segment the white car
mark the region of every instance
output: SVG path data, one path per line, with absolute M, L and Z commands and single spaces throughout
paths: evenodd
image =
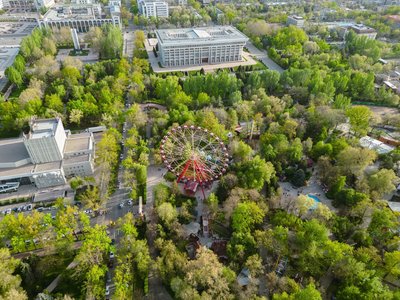
M 132 200 L 128 200 L 127 203 L 128 205 L 132 205 Z
M 112 252 L 110 252 L 109 257 L 111 259 L 115 258 L 115 254 Z
M 105 291 L 105 295 L 108 296 L 110 295 L 110 289 L 108 285 L 107 284 Z
M 122 204 L 121 202 L 119 205 L 119 208 L 123 208 L 124 206 L 123 202 Z
M 33 209 L 33 205 L 32 204 L 28 204 L 27 206 L 27 210 L 30 211 Z

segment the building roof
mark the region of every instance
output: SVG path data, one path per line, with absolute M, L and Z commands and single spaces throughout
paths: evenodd
M 166 29 L 156 30 L 156 33 L 158 41 L 161 45 L 166 44 L 170 45 L 185 44 L 191 43 L 198 44 L 202 42 L 225 43 L 228 41 L 239 41 L 244 42 L 248 40 L 248 39 L 245 35 L 235 28 L 231 26 L 215 26 L 213 27 L 190 28 L 170 29 Z
M 71 156 L 73 157 L 66 158 L 63 160 L 63 164 L 66 165 L 74 164 L 83 162 L 90 161 L 90 154 L 84 154 L 86 155 Z
M 10 139 L 0 140 L 0 164 L 11 163 L 30 158 L 22 139 L 20 138 L 16 138 L 18 139 Z
M 400 15 L 388 15 L 387 18 L 388 19 L 391 21 L 393 21 L 395 23 L 400 23 Z
M 400 212 L 400 202 L 398 202 L 388 201 L 388 204 L 391 210 L 395 212 Z
M 91 149 L 90 148 L 90 144 L 91 140 L 90 135 L 78 134 L 80 135 L 72 135 L 68 137 L 65 144 L 64 153 L 70 153 L 83 151 Z
M 62 161 L 53 161 L 55 162 L 51 162 L 40 164 L 36 164 L 34 170 L 35 173 L 40 172 L 44 172 L 56 170 L 60 170 L 61 169 L 61 165 Z
M 395 149 L 395 147 L 387 145 L 380 141 L 376 139 L 367 136 L 360 138 L 359 142 L 360 144 L 363 148 L 367 148 L 373 150 L 374 150 L 379 154 L 384 154 L 390 152 Z
M 46 13 L 43 20 L 50 21 L 67 20 L 71 19 L 76 20 L 90 20 L 97 19 L 96 11 L 102 10 L 100 4 L 70 4 L 68 5 L 58 5 L 60 6 L 50 8 Z
M 8 168 L 0 169 L 0 180 L 5 180 L 14 178 L 18 178 L 31 176 L 37 174 L 53 171 L 60 170 L 61 168 L 61 161 L 56 161 L 58 162 L 52 162 L 41 164 L 34 164 L 30 163 L 20 167 L 14 168 Z
M 35 139 L 45 137 L 55 136 L 54 135 L 61 121 L 60 119 L 56 118 L 52 119 L 41 119 L 35 120 L 31 123 L 29 135 L 28 133 L 27 138 L 31 139 Z
M 296 15 L 292 15 L 290 16 L 289 17 L 296 20 L 304 20 L 304 18 L 300 16 Z
M 351 29 L 357 33 L 359 34 L 368 33 L 376 33 L 376 30 L 370 27 L 368 27 L 362 24 L 356 24 L 349 26 L 349 29 Z
M 153 3 L 157 5 L 168 5 L 168 3 L 164 1 L 160 0 L 156 1 L 158 0 L 139 0 L 138 3 L 139 4 L 153 4 Z

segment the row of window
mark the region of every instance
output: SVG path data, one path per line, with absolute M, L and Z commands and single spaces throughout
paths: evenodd
M 180 59 L 178 60 L 166 60 L 164 65 L 169 67 L 174 66 L 194 65 L 202 64 L 202 60 L 198 59 L 197 60 L 189 59 Z M 208 59 L 203 63 L 219 63 L 228 62 L 239 61 L 241 57 L 237 56 L 233 56 L 229 57 L 213 58 L 209 60 Z
M 161 47 L 165 51 L 166 51 L 170 49 L 198 49 L 203 48 L 201 49 L 218 48 L 233 47 L 240 48 L 244 46 L 245 44 L 245 42 L 240 42 L 236 43 L 218 44 L 214 44 L 210 43 L 209 45 L 201 45 L 203 46 L 197 45 L 182 45 L 170 46 L 170 45 Z

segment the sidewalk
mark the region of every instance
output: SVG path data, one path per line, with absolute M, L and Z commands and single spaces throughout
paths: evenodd
M 57 286 L 61 278 L 61 274 L 59 274 L 50 284 L 46 289 L 49 293 L 53 292 L 53 291 Z M 67 266 L 66 270 L 74 268 L 77 264 L 77 262 L 73 261 Z

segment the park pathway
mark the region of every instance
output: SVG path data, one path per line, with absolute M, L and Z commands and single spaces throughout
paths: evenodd
M 62 275 L 63 274 L 59 274 L 50 284 L 46 289 L 47 292 L 49 293 L 53 292 L 53 290 L 57 287 Z M 73 261 L 67 266 L 66 270 L 71 269 L 77 266 L 77 262 Z
M 259 60 L 271 70 L 274 70 L 280 73 L 284 73 L 284 69 L 274 62 L 268 55 L 267 51 L 258 49 L 249 41 L 248 41 L 245 46 L 248 50 L 251 56 L 255 57 Z

